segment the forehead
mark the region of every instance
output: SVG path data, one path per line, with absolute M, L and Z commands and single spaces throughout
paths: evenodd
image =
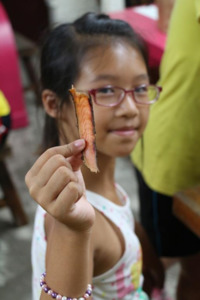
M 80 73 L 78 80 L 80 84 L 83 80 L 84 84 L 88 79 L 89 82 L 104 81 L 114 78 L 117 80 L 134 80 L 132 79 L 147 73 L 145 62 L 142 56 L 138 50 L 132 46 L 127 43 L 113 43 L 115 44 L 104 46 L 98 47 L 94 49 L 89 51 L 82 61 Z

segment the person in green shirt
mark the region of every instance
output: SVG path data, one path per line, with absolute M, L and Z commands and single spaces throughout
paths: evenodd
M 175 217 L 172 212 L 173 196 L 176 192 L 196 185 L 200 183 L 200 0 L 176 0 L 171 17 L 166 47 L 161 64 L 159 85 L 163 88 L 159 101 L 152 106 L 149 121 L 143 136 L 132 153 L 131 158 L 136 170 L 139 186 L 140 210 L 141 222 L 146 230 L 159 256 L 167 258 L 179 258 L 181 269 L 177 292 L 177 300 L 200 300 L 200 239 L 194 234 Z

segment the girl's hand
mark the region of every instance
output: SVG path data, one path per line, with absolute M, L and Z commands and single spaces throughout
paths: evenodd
M 84 182 L 80 168 L 82 164 L 81 156 L 81 152 L 85 147 L 85 140 L 77 140 L 67 145 L 55 147 L 49 149 L 41 155 L 26 175 L 25 180 L 27 187 L 32 198 L 52 216 L 58 221 L 68 226 L 68 228 L 77 231 L 86 231 L 93 226 L 95 215 L 93 207 L 87 202 L 85 195 L 85 187 Z

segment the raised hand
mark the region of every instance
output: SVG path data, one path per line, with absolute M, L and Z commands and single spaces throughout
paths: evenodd
M 94 210 L 87 200 L 85 194 L 85 186 L 80 167 L 82 163 L 81 156 L 81 152 L 85 147 L 85 140 L 78 140 L 66 145 L 55 147 L 49 149 L 41 155 L 26 175 L 25 180 L 27 187 L 32 198 L 52 216 L 58 221 L 68 226 L 71 230 L 82 231 L 89 229 L 93 224 L 95 215 Z

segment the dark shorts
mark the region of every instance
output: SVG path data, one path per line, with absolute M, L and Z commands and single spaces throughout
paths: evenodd
M 170 257 L 174 257 L 192 255 L 200 252 L 200 239 L 192 232 L 180 221 L 173 215 L 172 210 L 172 206 L 173 202 L 172 197 L 167 196 L 150 189 L 146 184 L 143 179 L 140 172 L 136 169 L 136 175 L 138 180 L 139 188 L 140 212 L 140 219 L 142 224 L 147 232 L 149 237 L 153 244 L 159 256 Z

